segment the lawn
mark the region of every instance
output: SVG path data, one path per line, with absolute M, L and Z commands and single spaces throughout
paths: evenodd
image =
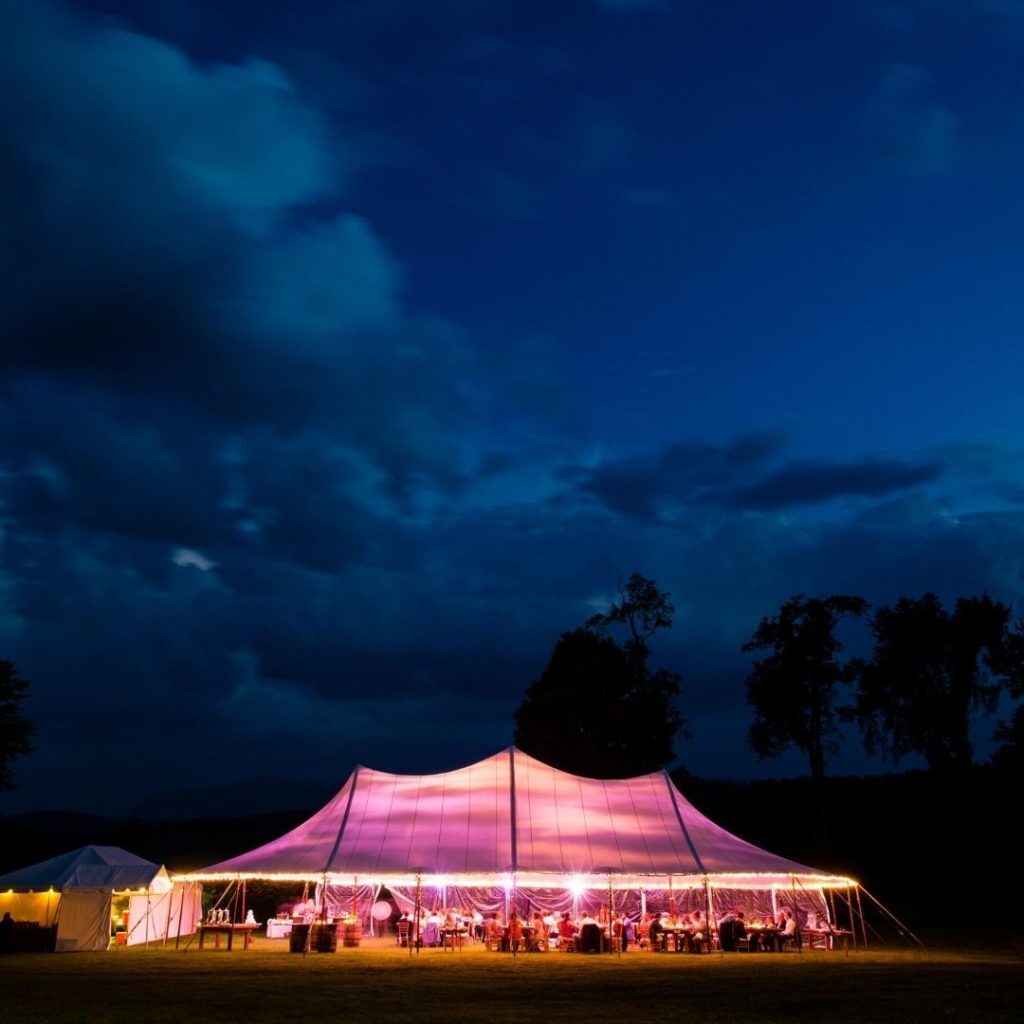
M 105 953 L 0 957 L 0 1018 L 5 1022 L 116 1022 L 205 1020 L 257 1022 L 296 1020 L 438 1022 L 571 1021 L 657 1024 L 660 1020 L 696 1019 L 702 1022 L 787 1021 L 862 1022 L 1021 1021 L 1024 995 L 1024 962 L 1018 950 L 1000 948 L 957 951 L 953 949 L 891 950 L 773 955 L 666 955 L 632 952 L 622 957 L 549 953 L 513 957 L 470 947 L 460 953 L 425 950 L 413 957 L 380 940 L 332 954 L 288 954 L 285 942 L 261 941 L 248 951 L 174 951 L 173 947 L 120 949 Z

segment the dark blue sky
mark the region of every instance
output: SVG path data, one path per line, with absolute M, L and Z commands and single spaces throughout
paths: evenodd
M 1024 289 L 1024 4 L 1008 0 L 807 3 L 427 0 L 271 4 L 13 1 L 0 13 L 0 262 L 0 649 L 31 682 L 39 752 L 17 768 L 23 788 L 4 807 L 121 808 L 152 791 L 209 779 L 208 749 L 217 751 L 223 778 L 273 774 L 340 781 L 356 761 L 396 770 L 437 770 L 485 755 L 511 741 L 511 714 L 559 635 L 605 605 L 617 581 L 639 569 L 674 594 L 678 621 L 656 647 L 657 661 L 684 674 L 682 707 L 696 736 L 677 750 L 696 773 L 740 777 L 802 771 L 799 756 L 761 765 L 746 750 L 742 642 L 789 594 L 845 591 L 884 601 L 930 589 L 1019 600 L 1024 576 Z M 850 741 L 836 770 L 878 769 Z

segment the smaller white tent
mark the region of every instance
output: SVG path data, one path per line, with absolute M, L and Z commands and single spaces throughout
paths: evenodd
M 15 921 L 33 922 L 47 928 L 56 926 L 55 950 L 60 951 L 106 950 L 110 944 L 115 901 L 127 905 L 126 943 L 130 945 L 192 933 L 201 911 L 201 892 L 197 887 L 172 884 L 165 868 L 117 847 L 87 846 L 0 876 L 0 916 L 8 912 Z

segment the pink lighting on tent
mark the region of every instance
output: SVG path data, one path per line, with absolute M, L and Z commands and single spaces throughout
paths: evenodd
M 652 885 L 698 888 L 708 881 L 731 888 L 765 888 L 799 885 L 811 888 L 845 888 L 857 884 L 850 879 L 825 873 L 764 851 L 720 828 L 687 801 L 664 771 L 625 780 L 594 780 L 559 771 L 513 747 L 452 772 L 419 776 L 396 775 L 358 766 L 329 804 L 292 831 L 263 846 L 188 876 L 194 879 L 259 877 L 351 881 L 354 876 L 394 884 L 412 884 L 418 875 L 426 885 L 573 886 L 606 888 L 612 875 L 617 887 Z

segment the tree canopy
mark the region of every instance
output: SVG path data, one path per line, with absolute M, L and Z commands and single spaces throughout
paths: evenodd
M 662 668 L 650 669 L 648 641 L 658 629 L 670 628 L 674 611 L 667 593 L 659 590 L 654 582 L 635 572 L 620 589 L 620 601 L 612 604 L 607 613 L 593 616 L 584 626 L 561 635 L 541 676 L 532 682 L 516 714 L 515 742 L 526 752 L 561 769 L 585 776 L 607 778 L 628 777 L 659 770 L 675 759 L 674 742 L 685 724 L 676 704 L 681 676 Z M 624 627 L 628 635 L 620 645 L 611 634 L 618 627 Z
M 837 701 L 839 687 L 853 682 L 860 668 L 857 660 L 840 661 L 841 644 L 834 632 L 843 616 L 864 614 L 868 602 L 857 596 L 835 595 L 825 598 L 806 598 L 800 594 L 785 602 L 776 616 L 764 618 L 749 641 L 742 646 L 744 652 L 770 651 L 767 657 L 756 661 L 747 681 L 747 699 L 755 714 L 747 736 L 751 747 L 761 760 L 777 756 L 792 745 L 807 754 L 812 778 L 820 782 L 824 778 L 827 760 L 836 754 L 841 717 Z
M 0 790 L 10 790 L 16 788 L 10 764 L 17 758 L 31 753 L 34 749 L 31 740 L 35 730 L 23 712 L 21 706 L 27 695 L 29 683 L 18 676 L 15 666 L 10 661 L 0 660 Z
M 1020 692 L 1022 646 L 1019 634 L 1010 629 L 1010 608 L 986 595 L 959 598 L 952 612 L 947 611 L 938 596 L 928 592 L 919 598 L 901 598 L 893 605 L 879 607 L 869 622 L 874 636 L 874 653 L 862 672 L 856 708 L 868 752 L 879 751 L 896 763 L 911 752 L 924 756 L 931 771 L 962 773 L 974 763 L 970 734 L 973 715 L 977 712 L 993 713 L 1004 686 Z

